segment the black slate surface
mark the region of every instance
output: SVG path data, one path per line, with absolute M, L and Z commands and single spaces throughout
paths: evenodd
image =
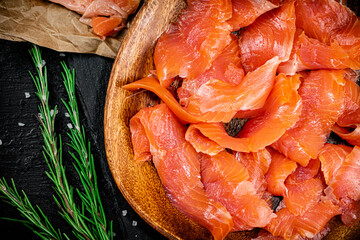
M 67 224 L 58 213 L 58 209 L 52 199 L 54 192 L 51 181 L 46 177 L 47 166 L 41 152 L 43 141 L 36 116 L 39 112 L 37 108 L 39 102 L 34 93 L 36 90 L 28 71 L 35 73 L 35 68 L 28 52 L 32 45 L 28 43 L 22 43 L 0 40 L 0 177 L 5 177 L 9 182 L 12 177 L 18 188 L 25 191 L 33 205 L 39 205 L 55 227 L 60 229 L 74 239 Z M 70 68 L 76 68 L 76 86 L 78 98 L 80 104 L 82 124 L 87 128 L 87 138 L 91 140 L 102 200 L 108 219 L 113 221 L 115 239 L 133 239 L 156 240 L 165 238 L 140 218 L 132 209 L 121 194 L 113 180 L 107 164 L 104 146 L 103 131 L 103 115 L 107 86 L 112 66 L 114 60 L 94 55 L 85 54 L 61 53 L 45 48 L 41 48 L 48 71 L 50 102 L 53 107 L 57 105 L 59 111 L 56 122 L 56 130 L 62 137 L 64 142 L 68 141 L 66 134 L 70 120 L 65 115 L 65 108 L 60 101 L 67 98 L 62 82 L 60 61 L 65 61 Z M 1 236 L 9 236 L 5 239 L 40 239 L 22 224 L 0 219 L 0 228 Z M 70 183 L 75 187 L 80 187 L 76 173 L 72 166 L 72 160 L 67 152 L 69 148 L 65 145 L 63 158 Z M 0 217 L 20 218 L 17 210 L 0 200 Z M 31 97 L 26 97 L 27 92 Z

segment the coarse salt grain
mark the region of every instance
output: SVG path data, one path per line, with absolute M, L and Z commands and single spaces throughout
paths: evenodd
M 0 145 L 2 145 L 3 144 L 1 138 L 0 141 Z
M 18 122 L 18 126 L 25 126 L 25 124 L 20 122 Z
M 137 221 L 133 220 L 132 222 L 132 226 L 137 226 Z
M 25 94 L 25 98 L 30 98 L 30 93 L 28 92 L 23 93 Z
M 70 123 L 68 123 L 67 126 L 70 130 L 71 129 L 73 128 L 73 125 Z
M 67 112 L 65 112 L 65 117 L 70 117 L 70 114 Z
M 60 53 L 59 55 L 60 57 L 64 57 L 67 56 L 63 53 Z
M 127 214 L 127 210 L 122 210 L 122 216 L 126 216 Z
M 53 116 L 54 114 L 54 110 L 52 108 L 50 111 L 50 115 Z

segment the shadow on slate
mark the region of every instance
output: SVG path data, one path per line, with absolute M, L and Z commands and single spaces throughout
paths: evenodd
M 52 184 L 45 174 L 48 169 L 41 152 L 43 142 L 38 122 L 35 116 L 38 112 L 37 106 L 39 102 L 34 93 L 36 90 L 28 71 L 35 73 L 35 68 L 28 52 L 31 47 L 30 43 L 22 43 L 0 40 L 0 160 L 0 177 L 5 177 L 8 182 L 12 177 L 19 190 L 23 189 L 34 206 L 39 205 L 43 211 L 49 218 L 55 228 L 59 228 L 73 239 L 70 227 L 58 214 L 58 209 L 52 199 L 53 191 Z M 114 60 L 94 55 L 65 53 L 63 54 L 49 49 L 41 48 L 43 58 L 46 63 L 49 79 L 50 103 L 53 107 L 57 104 L 59 112 L 56 119 L 56 130 L 62 137 L 64 143 L 69 141 L 67 134 L 69 120 L 65 115 L 66 110 L 61 102 L 61 98 L 68 99 L 62 82 L 60 61 L 65 61 L 70 68 L 75 68 L 77 97 L 79 101 L 80 116 L 85 127 L 87 136 L 91 143 L 95 161 L 101 197 L 108 220 L 113 220 L 113 226 L 115 235 L 114 239 L 135 239 L 156 240 L 165 238 L 140 218 L 132 209 L 123 197 L 114 182 L 107 163 L 104 145 L 103 126 L 103 117 L 107 86 L 112 66 Z M 0 231 L 11 239 L 40 239 L 26 228 L 23 224 L 0 219 Z M 63 155 L 63 160 L 70 183 L 76 187 L 80 187 L 79 180 L 72 165 L 72 160 L 67 152 L 71 149 L 64 144 Z M 16 209 L 0 200 L 0 217 L 20 219 L 20 215 Z M 25 97 L 25 92 L 30 94 L 30 98 Z

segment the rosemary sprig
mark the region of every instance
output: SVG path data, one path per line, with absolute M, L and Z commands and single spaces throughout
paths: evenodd
M 52 112 L 49 103 L 49 95 L 47 77 L 47 70 L 43 60 L 42 59 L 40 50 L 35 44 L 34 47 L 29 51 L 37 70 L 38 76 L 35 76 L 30 73 L 37 90 L 36 94 L 41 102 L 39 109 L 41 116 L 39 118 L 41 131 L 44 139 L 43 154 L 49 168 L 49 172 L 46 172 L 47 176 L 51 179 L 58 197 L 54 196 L 55 201 L 61 210 L 61 214 L 68 223 L 72 226 L 74 235 L 79 239 L 96 239 L 92 233 L 92 229 L 88 227 L 88 219 L 84 214 L 84 212 L 77 207 L 74 200 L 73 187 L 69 185 L 65 172 L 65 168 L 62 162 L 62 145 L 61 136 L 58 138 L 54 129 L 55 119 L 57 112 L 57 105 Z
M 5 218 L 4 219 L 20 222 L 24 224 L 29 228 L 37 235 L 42 239 L 47 240 L 49 239 L 54 240 L 62 240 L 62 236 L 60 230 L 55 230 L 48 219 L 44 214 L 40 208 L 41 207 L 34 208 L 28 198 L 24 191 L 22 191 L 23 198 L 17 190 L 13 179 L 11 179 L 11 186 L 6 182 L 5 178 L 0 179 L 0 193 L 2 193 L 1 197 L 7 202 L 18 209 L 20 213 L 26 220 L 20 220 Z M 64 235 L 68 240 L 68 238 L 64 233 Z
M 98 187 L 93 154 L 92 156 L 90 142 L 86 140 L 86 137 L 84 127 L 80 125 L 79 116 L 79 111 L 75 93 L 75 69 L 70 70 L 64 62 L 60 62 L 65 72 L 62 75 L 64 80 L 64 84 L 69 98 L 68 102 L 62 100 L 70 116 L 71 121 L 74 126 L 68 135 L 71 140 L 70 146 L 77 153 L 77 157 L 74 153 L 70 152 L 70 154 L 75 161 L 74 166 L 80 178 L 83 188 L 83 192 L 77 190 L 84 207 L 91 216 L 92 230 L 97 239 L 113 239 L 112 222 L 110 222 L 110 228 L 108 229 L 105 213 L 102 205 Z

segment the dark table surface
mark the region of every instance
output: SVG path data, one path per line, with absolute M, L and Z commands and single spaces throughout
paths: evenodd
M 59 228 L 73 238 L 67 223 L 61 218 L 52 197 L 55 193 L 50 180 L 45 174 L 48 168 L 42 154 L 42 147 L 43 141 L 36 116 L 39 112 L 38 107 L 39 101 L 34 94 L 36 90 L 28 71 L 35 74 L 36 70 L 28 51 L 32 47 L 30 43 L 0 40 L 0 177 L 4 177 L 9 182 L 12 177 L 17 187 L 25 191 L 33 205 L 39 205 L 49 218 L 55 228 Z M 62 137 L 64 142 L 69 142 L 66 134 L 70 120 L 65 114 L 66 110 L 60 99 L 67 99 L 61 76 L 62 69 L 59 61 L 65 61 L 70 68 L 76 68 L 76 87 L 82 123 L 86 128 L 87 137 L 91 141 L 96 167 L 102 200 L 108 220 L 113 220 L 115 239 L 166 239 L 140 218 L 132 209 L 123 197 L 114 182 L 108 167 L 104 148 L 103 129 L 103 119 L 107 85 L 114 60 L 94 55 L 85 54 L 61 53 L 41 47 L 43 58 L 47 65 L 50 96 L 50 103 L 53 107 L 57 104 L 59 112 L 56 119 L 56 130 Z M 40 239 L 21 223 L 0 219 L 0 231 L 2 236 L 8 236 L 7 239 Z M 70 183 L 75 187 L 80 187 L 78 178 L 72 164 L 72 160 L 67 153 L 70 149 L 65 145 L 63 151 L 63 159 Z M 17 210 L 0 200 L 0 217 L 21 218 Z

